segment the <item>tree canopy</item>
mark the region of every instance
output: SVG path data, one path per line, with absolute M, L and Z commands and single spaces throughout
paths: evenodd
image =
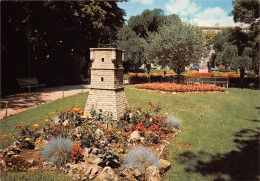
M 145 10 L 141 15 L 133 16 L 130 18 L 127 25 L 120 29 L 117 35 L 118 39 L 117 43 L 116 43 L 118 47 L 125 50 L 125 59 L 128 65 L 126 68 L 130 66 L 133 69 L 137 69 L 140 65 L 145 64 L 147 68 L 148 74 L 150 70 L 150 65 L 154 59 L 147 58 L 145 51 L 145 47 L 150 46 L 150 37 L 157 33 L 162 26 L 166 24 L 171 23 L 181 24 L 181 21 L 178 16 L 174 15 L 166 16 L 162 13 L 164 12 L 160 9 L 155 9 L 153 10 Z M 134 64 L 134 66 L 130 65 Z
M 98 47 L 98 44 L 109 44 L 115 40 L 118 29 L 122 27 L 124 23 L 123 15 L 125 14 L 124 10 L 120 9 L 115 2 L 65 1 L 62 2 L 58 1 L 6 1 L 1 2 L 2 20 L 1 34 L 2 46 L 2 84 L 9 87 L 2 87 L 2 91 L 6 92 L 11 90 L 10 85 L 17 85 L 16 78 L 37 76 L 36 77 L 49 85 L 80 83 L 81 79 L 79 74 L 86 72 L 89 55 L 89 47 Z M 16 90 L 16 87 L 11 88 Z
M 204 45 L 204 40 L 205 38 L 202 30 L 198 27 L 187 24 L 171 23 L 170 24 L 166 24 L 159 29 L 158 33 L 157 33 L 150 37 L 150 44 L 151 45 L 147 46 L 146 52 L 149 58 L 154 59 L 155 63 L 164 67 L 168 66 L 173 70 L 179 75 L 185 70 L 185 66 L 188 66 L 189 64 L 197 62 L 201 57 L 204 51 L 205 46 Z

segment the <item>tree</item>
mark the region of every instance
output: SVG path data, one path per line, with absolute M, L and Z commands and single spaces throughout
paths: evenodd
M 159 29 L 158 33 L 157 33 L 150 37 L 150 46 L 147 46 L 146 51 L 149 58 L 154 59 L 157 64 L 163 67 L 169 66 L 173 70 L 179 75 L 185 70 L 185 66 L 187 66 L 191 63 L 194 63 L 198 61 L 202 54 L 204 49 L 204 35 L 201 28 L 186 24 L 178 24 L 172 23 L 165 25 Z
M 249 40 L 248 45 L 249 43 L 251 48 L 252 47 L 251 55 L 250 56 L 252 60 L 251 69 L 253 69 L 256 76 L 257 74 L 258 77 L 260 64 L 259 49 L 260 34 L 259 27 L 260 20 L 259 17 L 259 11 L 260 1 L 258 0 L 252 0 L 248 1 L 240 0 L 233 0 L 232 3 L 234 7 L 231 13 L 234 17 L 234 21 L 237 22 L 241 22 L 246 23 L 251 25 L 249 33 Z
M 178 16 L 174 15 L 164 16 L 162 9 L 156 9 L 152 10 L 145 10 L 141 15 L 133 16 L 129 19 L 128 24 L 123 28 L 119 31 L 118 36 L 117 46 L 124 49 L 126 54 L 126 61 L 128 61 L 128 65 L 130 63 L 134 63 L 136 68 L 141 65 L 145 63 L 147 70 L 148 74 L 150 73 L 151 63 L 153 63 L 153 59 L 147 58 L 143 48 L 149 45 L 150 42 L 149 37 L 158 32 L 159 28 L 165 24 L 172 23 L 180 24 L 181 22 Z M 126 36 L 132 29 L 131 36 Z M 128 29 L 125 27 L 129 27 Z M 135 34 L 134 36 L 133 31 Z
M 137 70 L 141 65 L 145 63 L 144 60 L 145 60 L 144 53 L 144 48 L 146 43 L 144 39 L 137 36 L 135 32 L 128 26 L 123 26 L 119 31 L 117 35 L 118 41 L 117 39 L 116 43 L 120 49 L 125 50 L 125 67 L 126 71 L 133 70 Z
M 49 85 L 73 84 L 80 83 L 82 70 L 86 65 L 89 60 L 89 47 L 98 47 L 98 44 L 109 44 L 115 40 L 118 29 L 122 27 L 124 22 L 123 16 L 125 12 L 118 7 L 116 2 L 97 2 L 75 1 L 36 1 L 32 2 L 28 1 L 5 2 L 1 2 L 2 18 L 1 36 L 2 44 L 2 80 L 4 92 L 10 91 L 10 86 L 16 85 L 16 78 L 23 77 L 30 77 L 35 76 Z M 17 89 L 15 86 L 13 90 Z
M 237 22 L 241 22 L 245 23 L 250 24 L 256 23 L 256 20 L 259 19 L 259 8 L 260 4 L 259 0 L 247 0 L 249 1 L 241 0 L 234 0 L 232 1 L 233 7 L 233 9 L 231 13 L 234 17 L 234 21 Z
M 241 28 L 237 27 L 235 28 L 229 29 L 225 29 L 223 30 L 214 37 L 213 44 L 213 48 L 215 49 L 216 53 L 212 60 L 212 64 L 221 65 L 225 66 L 226 68 L 230 67 L 233 69 L 240 69 L 240 76 L 243 77 L 246 69 L 249 70 L 252 65 L 253 60 L 252 59 L 252 55 L 253 49 L 249 47 L 248 40 L 248 34 L 243 32 L 242 32 Z

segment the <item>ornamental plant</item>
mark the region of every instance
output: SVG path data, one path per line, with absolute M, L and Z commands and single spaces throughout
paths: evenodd
M 119 156 L 116 152 L 109 150 L 103 150 L 103 154 L 99 154 L 99 158 L 101 158 L 101 162 L 98 165 L 103 167 L 108 166 L 112 167 L 110 168 L 115 168 L 119 167 L 120 163 Z
M 137 84 L 136 83 L 135 88 L 144 89 L 157 90 L 161 91 L 174 92 L 196 92 L 215 91 L 219 91 L 224 92 L 226 89 L 223 87 L 218 86 L 209 84 L 182 84 L 168 83 L 164 82 L 166 83 L 153 83 L 141 84 Z
M 22 148 L 29 149 L 34 149 L 35 147 L 35 142 L 40 136 L 40 131 L 38 129 L 38 124 L 36 124 L 32 127 L 28 125 L 21 125 L 15 126 L 15 128 L 19 128 L 19 135 L 17 138 L 14 134 L 14 136 L 18 142 L 20 142 L 22 146 Z
M 43 156 L 45 160 L 50 162 L 58 166 L 60 166 L 68 162 L 69 158 L 69 153 L 71 152 L 72 148 L 72 144 L 71 140 L 62 138 L 63 137 L 52 138 L 46 145 L 45 148 L 41 151 L 40 152 Z
M 84 158 L 83 153 L 83 149 L 79 147 L 81 146 L 77 145 L 72 147 L 72 151 L 70 153 L 70 155 L 69 155 L 72 161 L 77 164 L 78 163 L 82 161 L 83 161 L 83 156 Z

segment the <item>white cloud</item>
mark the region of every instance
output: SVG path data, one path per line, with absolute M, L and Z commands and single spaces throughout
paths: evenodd
M 194 2 L 190 2 L 190 0 L 171 0 L 165 5 L 165 9 L 168 14 L 176 14 L 180 16 L 180 17 L 189 15 L 193 15 L 201 8 Z
M 213 26 L 217 23 L 219 23 L 220 26 L 230 26 L 239 25 L 235 23 L 234 24 L 233 17 L 228 15 L 228 14 L 225 10 L 220 8 L 221 7 L 216 7 L 214 8 L 207 8 L 200 12 L 194 15 L 193 22 L 201 26 Z
M 131 2 L 139 2 L 143 4 L 144 5 L 153 5 L 154 1 L 155 0 L 131 0 Z

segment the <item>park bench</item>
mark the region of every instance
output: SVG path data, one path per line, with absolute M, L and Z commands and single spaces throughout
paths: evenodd
M 222 85 L 222 86 L 225 85 L 227 89 L 229 85 L 229 78 L 227 77 L 200 77 L 200 83 L 203 84 L 207 84 Z
M 45 89 L 45 84 L 39 84 L 36 78 L 35 77 L 31 78 L 27 78 L 17 79 L 18 83 L 21 89 L 22 88 L 28 88 L 30 93 L 31 88 L 32 88 L 36 87 L 38 91 L 39 86 L 40 87 L 44 87 Z

